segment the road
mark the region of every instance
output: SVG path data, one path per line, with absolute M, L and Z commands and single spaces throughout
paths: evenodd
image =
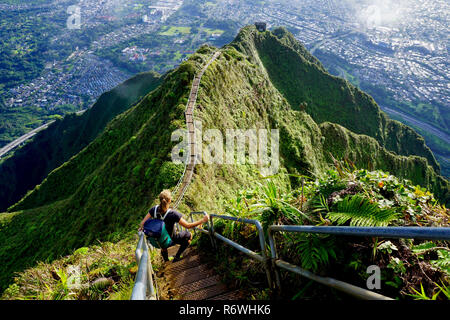
M 350 31 L 346 31 L 345 33 L 331 36 L 327 37 L 324 37 L 316 44 L 309 50 L 312 55 L 314 55 L 315 50 L 324 44 L 325 43 L 333 40 L 333 41 L 347 36 L 351 34 L 356 34 L 356 32 L 352 30 Z
M 400 111 L 395 110 L 382 106 L 379 107 L 384 111 L 389 114 L 395 115 L 400 117 L 406 121 L 436 136 L 444 141 L 448 143 L 450 143 L 450 137 L 448 134 L 441 130 L 427 123 L 421 121 Z
M 31 138 L 40 131 L 44 130 L 45 129 L 51 124 L 56 121 L 54 120 L 51 121 L 31 131 L 8 144 L 4 147 L 0 149 L 0 158 L 1 158 L 6 154 L 29 139 Z
M 52 120 L 41 126 L 29 132 L 10 143 L 0 149 L 0 158 L 1 158 L 9 152 L 28 140 L 41 131 L 44 130 L 53 123 L 56 121 Z M 83 114 L 86 110 L 86 109 L 76 112 L 76 114 L 79 115 Z

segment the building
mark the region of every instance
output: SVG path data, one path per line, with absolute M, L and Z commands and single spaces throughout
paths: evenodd
M 264 22 L 255 22 L 255 25 L 258 31 L 262 32 L 266 31 L 266 23 Z

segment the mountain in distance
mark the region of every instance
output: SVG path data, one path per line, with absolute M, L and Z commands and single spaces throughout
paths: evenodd
M 272 31 L 258 32 L 254 26 L 242 28 L 233 42 L 221 48 L 222 54 L 209 66 L 201 80 L 195 117 L 202 121 L 203 129 L 213 128 L 222 131 L 232 128 L 277 128 L 280 133 L 280 172 L 319 176 L 332 167 L 334 158 L 348 158 L 361 168 L 380 169 L 410 180 L 414 183 L 430 189 L 444 204 L 450 201 L 448 181 L 439 175 L 439 166 L 423 138 L 408 127 L 387 117 L 371 97 L 344 80 L 328 74 L 319 61 L 315 58 L 284 28 L 277 28 Z M 206 44 L 177 68 L 167 73 L 158 86 L 137 103 L 112 119 L 100 133 L 79 152 L 49 173 L 43 181 L 0 216 L 0 259 L 5 262 L 0 266 L 0 290 L 5 289 L 12 280 L 13 273 L 26 269 L 43 260 L 51 261 L 78 248 L 92 244 L 98 240 L 117 241 L 136 230 L 137 225 L 162 188 L 174 188 L 185 167 L 170 160 L 171 152 L 176 143 L 171 141 L 171 133 L 178 128 L 185 128 L 184 112 L 194 76 L 217 49 Z M 254 185 L 259 175 L 257 165 L 216 165 L 198 164 L 196 168 L 194 178 L 180 207 L 181 212 L 196 210 L 216 212 L 221 210 L 225 201 L 235 195 L 236 189 Z
M 4 211 L 23 197 L 27 192 L 42 182 L 47 175 L 79 152 L 91 142 L 105 127 L 112 118 L 128 109 L 140 99 L 158 86 L 162 79 L 160 75 L 153 72 L 139 74 L 119 85 L 113 89 L 101 95 L 95 104 L 82 115 L 71 114 L 52 124 L 45 130 L 39 133 L 26 145 L 14 152 L 14 156 L 6 159 L 0 163 L 0 211 Z

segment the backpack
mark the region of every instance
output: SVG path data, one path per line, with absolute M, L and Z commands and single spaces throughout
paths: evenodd
M 165 249 L 171 246 L 172 240 L 165 226 L 164 220 L 167 215 L 171 210 L 169 208 L 162 219 L 157 218 L 157 212 L 158 206 L 156 206 L 154 211 L 153 218 L 148 219 L 144 224 L 143 231 L 151 245 L 157 248 Z

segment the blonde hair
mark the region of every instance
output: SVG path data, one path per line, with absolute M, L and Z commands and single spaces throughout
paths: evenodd
M 162 212 L 166 212 L 169 208 L 169 205 L 172 199 L 172 196 L 170 190 L 163 190 L 159 195 L 160 204 L 162 211 Z

